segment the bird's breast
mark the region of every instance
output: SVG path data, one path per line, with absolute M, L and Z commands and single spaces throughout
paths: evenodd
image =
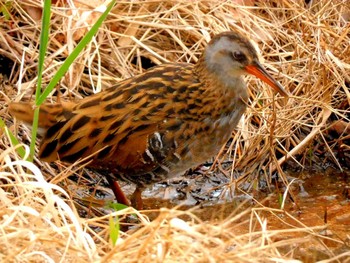
M 165 143 L 160 144 L 163 148 L 163 154 L 157 153 L 157 151 L 154 147 L 149 151 L 155 156 L 163 155 L 164 156 L 170 155 L 171 158 L 167 159 L 168 161 L 163 163 L 170 169 L 167 178 L 175 176 L 184 172 L 188 169 L 199 165 L 217 154 L 223 145 L 230 137 L 233 130 L 236 126 L 245 110 L 246 106 L 242 100 L 238 99 L 237 100 L 227 104 L 222 108 L 216 110 L 214 106 L 211 110 L 211 115 L 196 116 L 197 118 L 190 118 L 187 120 L 183 120 L 181 125 L 179 125 L 179 129 L 165 132 L 165 135 L 157 136 L 158 140 Z M 167 149 L 172 149 L 172 152 L 166 153 L 167 148 L 163 146 L 168 144 L 167 142 L 172 142 L 172 147 Z M 171 162 L 175 159 L 175 163 Z

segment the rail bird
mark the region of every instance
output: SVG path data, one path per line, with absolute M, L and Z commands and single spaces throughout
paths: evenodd
M 72 163 L 84 158 L 88 166 L 98 170 L 104 171 L 119 202 L 129 205 L 129 201 L 118 186 L 117 179 L 136 184 L 136 189 L 131 199 L 134 207 L 142 208 L 141 191 L 151 184 L 183 174 L 187 169 L 197 166 L 216 155 L 225 142 L 226 143 L 246 108 L 248 99 L 247 87 L 242 76 L 252 74 L 264 81 L 283 96 L 288 96 L 287 92 L 260 64 L 256 50 L 248 39 L 239 33 L 230 31 L 218 34 L 211 39 L 196 64 L 184 63 L 169 63 L 156 66 L 136 76 L 123 80 L 100 92 L 76 102 L 63 102 L 56 104 L 47 103 L 40 106 L 39 127 L 44 131 L 39 151 L 39 159 L 48 162 L 59 160 L 63 162 Z M 14 102 L 9 104 L 9 111 L 14 117 L 27 123 L 31 123 L 33 119 L 33 104 L 25 102 Z

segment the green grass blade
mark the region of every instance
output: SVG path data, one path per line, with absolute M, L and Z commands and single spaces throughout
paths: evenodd
M 35 145 L 37 134 L 38 127 L 39 115 L 39 107 L 36 107 L 34 111 L 34 116 L 33 120 L 32 131 L 31 135 L 32 137 L 30 145 L 30 153 L 28 161 L 32 161 L 34 158 L 35 149 Z
M 78 44 L 71 54 L 69 55 L 53 77 L 52 79 L 44 91 L 42 93 L 42 75 L 44 66 L 44 62 L 48 43 L 50 27 L 51 4 L 51 0 L 45 0 L 42 18 L 42 31 L 40 37 L 40 45 L 38 71 L 38 81 L 36 90 L 36 94 L 35 105 L 39 106 L 45 101 L 47 97 L 52 91 L 56 85 L 62 77 L 68 70 L 70 66 L 90 41 L 97 32 L 100 27 L 110 11 L 115 4 L 116 0 L 112 1 L 111 3 L 85 36 Z M 39 112 L 39 108 L 36 108 L 35 110 L 33 122 L 32 127 L 32 138 L 30 146 L 30 155 L 29 157 L 30 161 L 34 159 L 35 144 L 37 135 L 38 123 Z
M 120 230 L 119 217 L 117 216 L 115 217 L 110 217 L 109 220 L 109 232 L 111 240 L 113 245 L 115 245 L 119 237 Z
M 108 202 L 106 205 L 107 208 L 111 208 L 116 211 L 120 211 L 129 207 L 129 206 L 122 204 L 114 202 Z
M 41 105 L 46 99 L 48 95 L 52 92 L 56 85 L 62 77 L 68 70 L 70 66 L 91 40 L 100 27 L 110 11 L 114 5 L 116 1 L 117 0 L 113 0 L 110 4 L 105 11 L 91 28 L 85 36 L 81 40 L 73 51 L 66 59 L 61 66 L 41 95 L 37 102 L 37 105 Z
M 1 129 L 6 133 L 10 140 L 12 145 L 15 146 L 19 144 L 20 144 L 18 140 L 17 139 L 6 126 L 3 120 L 0 117 L 0 129 Z M 24 158 L 25 154 L 25 150 L 24 147 L 20 147 L 16 149 L 21 158 Z
M 42 28 L 40 36 L 40 47 L 39 51 L 38 72 L 38 78 L 36 92 L 35 96 L 36 104 L 38 106 L 37 102 L 41 94 L 42 80 L 42 75 L 44 67 L 44 62 L 45 60 L 48 43 L 50 27 L 51 5 L 51 0 L 45 0 L 44 2 L 44 6 L 42 16 Z
M 3 15 L 5 19 L 5 21 L 6 21 L 10 20 L 11 16 L 9 10 L 11 7 L 12 3 L 9 1 L 8 1 L 4 3 L 0 3 L 0 15 Z
M 44 66 L 44 62 L 45 60 L 48 43 L 50 27 L 51 5 L 51 0 L 45 0 L 44 5 L 42 17 L 42 30 L 40 36 L 40 48 L 39 52 L 38 71 L 38 78 L 36 91 L 35 96 L 35 105 L 39 105 L 38 100 L 41 94 L 42 86 L 42 77 Z M 29 161 L 33 161 L 35 150 L 35 144 L 37 135 L 38 125 L 39 108 L 36 108 L 34 112 L 34 117 L 32 125 L 32 134 L 31 138 L 30 147 Z

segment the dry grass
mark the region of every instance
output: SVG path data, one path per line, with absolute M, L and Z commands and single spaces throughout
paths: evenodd
M 130 208 L 124 211 L 116 212 L 103 216 L 87 219 L 80 218 L 71 200 L 65 191 L 55 184 L 47 183 L 38 167 L 28 162 L 13 159 L 14 149 L 10 149 L 3 152 L 0 157 L 2 168 L 0 175 L 3 185 L 0 189 L 1 209 L 1 219 L 0 256 L 2 262 L 18 261 L 23 262 L 57 262 L 61 261 L 96 262 L 151 262 L 209 262 L 283 262 L 294 257 L 294 250 L 298 250 L 298 245 L 316 240 L 325 247 L 324 240 L 329 239 L 318 234 L 319 230 L 324 228 L 323 226 L 312 228 L 307 227 L 284 211 L 270 208 L 248 209 L 243 212 L 232 211 L 231 215 L 221 220 L 211 221 L 201 221 L 194 213 L 196 209 L 185 211 L 181 211 L 174 209 L 160 209 L 158 217 L 151 222 L 148 218 L 148 212 L 140 213 Z M 109 239 L 109 218 L 122 217 L 131 213 L 135 214 L 141 222 L 126 233 L 122 232 L 117 243 L 114 247 Z M 283 230 L 271 230 L 265 217 L 266 213 L 272 214 L 279 220 L 290 226 Z M 344 253 L 340 259 L 350 256 L 350 253 Z
M 349 111 L 336 107 L 344 102 L 349 104 L 350 32 L 349 22 L 345 20 L 350 11 L 348 1 L 314 1 L 312 6 L 305 5 L 303 1 L 259 1 L 255 7 L 238 5 L 233 1 L 118 1 L 117 5 L 95 39 L 78 59 L 61 83 L 61 99 L 78 99 L 109 86 L 117 80 L 127 78 L 144 70 L 144 58 L 155 64 L 171 61 L 195 62 L 212 34 L 231 29 L 242 31 L 258 44 L 268 69 L 293 95 L 287 102 L 278 97 L 274 98 L 270 90 L 261 88 L 261 81 L 250 79 L 250 106 L 229 147 L 222 150 L 216 161 L 231 159 L 233 163 L 225 172 L 236 186 L 248 179 L 255 179 L 261 171 L 269 181 L 270 175 L 277 170 L 283 176 L 281 166 L 288 157 L 302 167 L 305 153 L 312 148 L 316 138 L 323 138 L 323 134 L 331 114 L 348 122 Z M 78 261 L 83 262 L 101 261 L 142 262 L 208 262 L 223 261 L 246 262 L 283 262 L 294 257 L 293 249 L 312 238 L 320 238 L 315 231 L 299 223 L 277 231 L 269 230 L 267 223 L 256 210 L 234 213 L 230 217 L 214 222 L 202 222 L 190 211 L 184 211 L 162 209 L 155 220 L 149 221 L 147 214 L 137 213 L 142 227 L 123 232 L 116 246 L 111 245 L 108 235 L 108 218 L 136 211 L 129 210 L 91 219 L 80 218 L 69 195 L 57 185 L 48 183 L 45 179 L 58 174 L 65 179 L 73 167 L 68 169 L 61 165 L 56 169 L 37 160 L 37 166 L 17 159 L 6 134 L 0 133 L 0 179 L 2 183 L 0 190 L 0 261 Z M 32 94 L 36 81 L 40 21 L 36 20 L 35 15 L 40 14 L 40 1 L 13 1 L 6 5 L 6 1 L 0 0 L 0 5 L 9 9 L 10 18 L 1 17 L 0 36 L 0 54 L 14 62 L 8 80 L 4 79 L 0 111 L 9 128 L 14 131 L 13 121 L 6 111 L 8 101 L 20 100 Z M 57 68 L 85 32 L 86 23 L 91 24 L 98 12 L 84 17 L 91 8 L 83 5 L 77 14 L 73 6 L 53 6 L 52 29 L 43 82 L 44 86 L 51 79 Z M 336 145 L 329 145 L 324 141 L 329 156 L 341 168 L 331 149 Z M 280 238 L 291 232 L 305 233 L 302 238 Z M 349 252 L 338 255 L 333 254 L 334 260 L 343 261 L 350 257 Z M 23 140 L 29 137 L 28 129 L 20 127 Z M 265 209 L 277 215 L 283 212 Z M 178 219 L 185 216 L 187 220 Z

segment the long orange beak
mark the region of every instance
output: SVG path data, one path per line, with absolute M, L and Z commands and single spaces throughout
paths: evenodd
M 257 77 L 269 85 L 275 90 L 285 97 L 289 97 L 289 93 L 286 91 L 284 89 L 281 84 L 274 79 L 265 69 L 260 63 L 256 62 L 254 62 L 254 64 L 249 65 L 245 67 L 245 69 L 248 73 L 253 75 Z

